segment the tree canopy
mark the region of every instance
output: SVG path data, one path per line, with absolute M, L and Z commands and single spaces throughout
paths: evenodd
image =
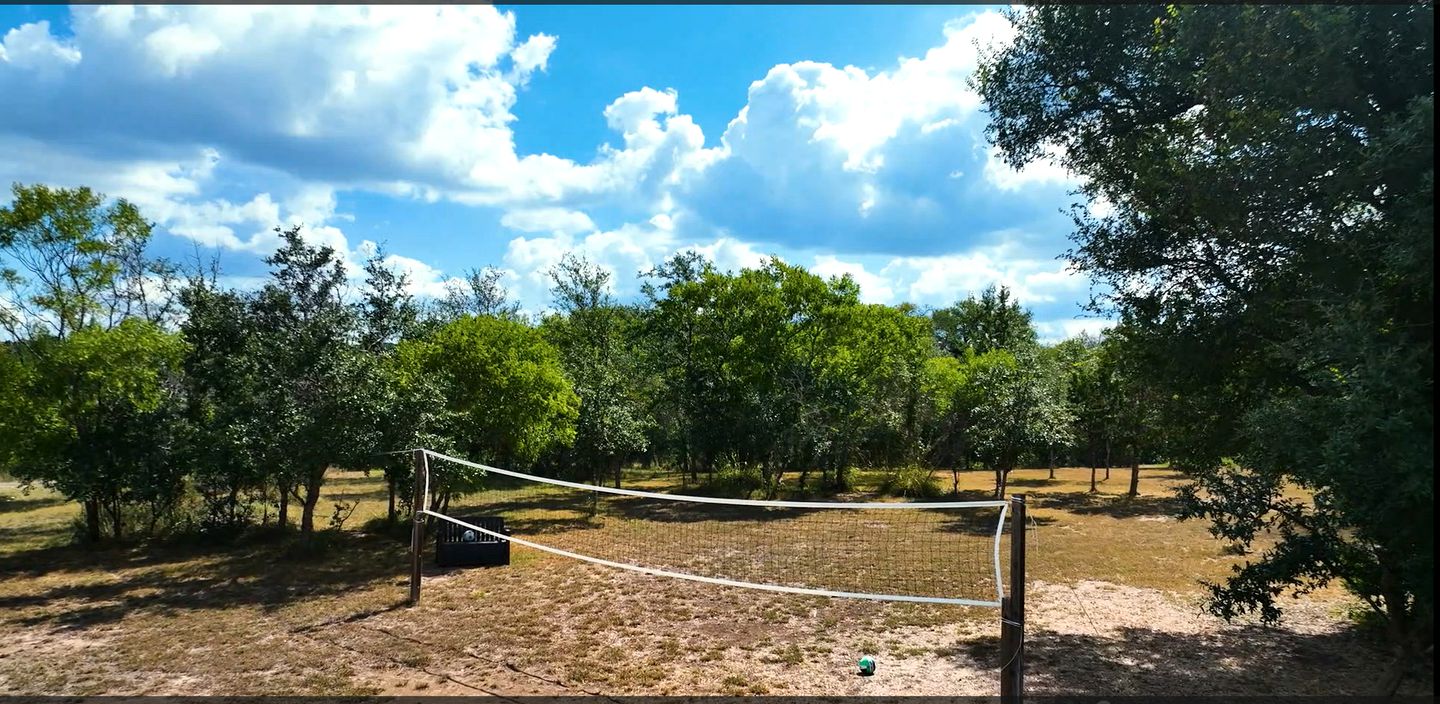
M 1226 617 L 1257 610 L 1268 621 L 1279 617 L 1275 596 L 1341 580 L 1386 619 L 1395 642 L 1410 655 L 1430 647 L 1433 605 L 1433 5 L 1374 6 L 1037 6 L 1013 13 L 1018 39 L 985 61 L 975 81 L 993 117 L 989 133 L 1008 163 L 1017 167 L 1049 152 L 1084 179 L 1082 192 L 1108 209 L 1077 208 L 1072 262 L 1111 291 L 1100 304 L 1122 317 L 1134 367 L 1159 394 L 1168 454 L 1198 480 L 1188 496 L 1188 515 L 1211 518 L 1216 534 L 1248 547 L 1265 531 L 1282 538 L 1212 591 L 1212 611 Z M 1299 485 L 1315 498 L 1298 500 L 1286 488 Z

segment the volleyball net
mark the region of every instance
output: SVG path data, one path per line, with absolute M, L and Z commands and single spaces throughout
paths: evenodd
M 999 607 L 1006 592 L 1000 553 L 1009 501 L 889 502 L 773 501 L 676 494 L 649 490 L 656 480 L 631 481 L 626 489 L 586 484 L 507 470 L 424 449 L 417 462 L 418 497 L 429 497 L 432 482 L 443 481 L 448 470 L 481 473 L 479 487 L 440 513 L 423 498 L 417 512 L 496 539 L 576 560 L 665 577 L 771 591 L 845 598 Z M 480 517 L 503 519 L 507 534 L 498 533 L 491 522 L 481 525 Z

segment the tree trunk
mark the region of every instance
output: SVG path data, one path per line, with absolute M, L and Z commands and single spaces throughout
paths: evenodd
M 958 466 L 952 464 L 952 492 L 955 496 L 959 496 L 958 481 Z
M 1132 461 L 1130 483 L 1128 496 L 1133 497 L 1138 496 L 1138 486 L 1140 470 L 1140 465 L 1138 459 Z
M 387 478 L 388 497 L 387 514 L 387 525 L 394 525 L 397 518 L 396 493 L 397 488 L 396 479 L 393 475 Z
M 112 507 L 111 513 L 112 525 L 112 539 L 119 541 L 122 537 L 123 518 L 121 508 L 121 501 L 117 494 L 111 503 Z
M 145 537 L 154 537 L 158 523 L 161 516 L 162 508 L 158 502 L 152 501 L 149 505 L 150 510 L 145 531 Z
M 237 483 L 232 482 L 227 500 L 227 508 L 228 518 L 227 522 L 232 528 L 238 524 L 238 499 L 240 488 Z
M 998 500 L 1003 499 L 1008 476 L 1008 470 L 1003 470 L 997 467 L 994 471 L 996 484 L 995 497 Z
M 692 445 L 687 441 L 683 443 L 681 448 L 683 465 L 685 470 L 689 473 L 691 481 L 698 484 L 699 482 L 699 464 L 698 459 L 692 451 Z
M 1409 599 L 1399 585 L 1394 571 L 1389 565 L 1392 557 L 1382 552 L 1380 556 L 1380 595 L 1384 602 L 1384 612 L 1386 629 L 1395 654 L 1394 658 L 1382 671 L 1377 684 L 1377 694 L 1383 697 L 1393 697 L 1396 693 L 1410 667 L 1423 652 L 1430 647 L 1430 639 L 1416 633 L 1417 620 L 1408 605 Z
M 1105 445 L 1105 474 L 1104 478 L 1107 482 L 1110 478 L 1111 462 L 1111 447 L 1110 440 L 1107 438 Z
M 323 467 L 317 471 L 312 470 L 306 478 L 305 487 L 305 493 L 303 498 L 301 524 L 301 532 L 305 537 L 314 533 L 314 513 L 319 500 L 325 471 Z
M 308 536 L 314 532 L 314 518 L 315 510 L 319 497 L 318 491 L 312 493 L 307 486 L 305 498 L 302 504 L 301 529 L 302 535 Z
M 1091 469 L 1090 486 L 1089 493 L 1095 493 L 1099 490 L 1097 490 L 1096 481 L 1097 469 L 1093 464 Z
M 1053 446 L 1049 448 L 1049 474 L 1048 478 L 1052 480 L 1055 479 L 1056 463 L 1057 465 L 1056 454 Z
M 275 488 L 279 490 L 279 517 L 275 519 L 275 524 L 279 526 L 279 530 L 289 530 L 289 487 L 281 482 L 275 482 Z
M 609 459 L 613 475 L 614 483 L 614 488 L 621 489 L 623 458 L 617 454 Z
M 96 498 L 89 498 L 84 501 L 87 534 L 88 540 L 92 543 L 97 543 L 101 541 L 101 521 L 99 500 Z

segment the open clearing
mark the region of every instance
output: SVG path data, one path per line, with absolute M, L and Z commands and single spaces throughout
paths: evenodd
M 354 528 L 384 512 L 385 494 L 378 478 L 337 471 L 329 484 L 330 499 L 361 502 L 346 530 L 325 535 L 323 554 L 302 553 L 286 542 L 256 538 L 222 550 L 176 544 L 88 549 L 68 544 L 78 507 L 41 491 L 22 497 L 13 483 L 0 485 L 0 693 L 11 694 L 724 694 L 861 694 L 986 695 L 998 692 L 998 612 L 985 608 L 858 601 L 762 592 L 653 577 L 580 563 L 515 545 L 510 567 L 443 571 L 427 564 L 422 604 L 406 608 L 406 543 Z M 1088 493 L 1089 470 L 1022 470 L 1012 474 L 1012 491 L 1029 493 L 1035 523 L 1029 559 L 1027 690 L 1034 693 L 1157 694 L 1355 694 L 1367 692 L 1387 654 L 1372 636 L 1354 628 L 1345 613 L 1356 605 L 1336 588 L 1290 603 L 1282 628 L 1223 623 L 1201 612 L 1199 578 L 1219 578 L 1234 561 L 1198 522 L 1176 522 L 1170 492 L 1181 478 L 1166 469 L 1145 469 L 1139 498 L 1123 498 L 1129 471 L 1117 470 L 1096 495 Z M 861 653 L 878 656 L 878 674 L 860 678 L 853 665 Z M 973 495 L 987 487 L 988 473 L 962 474 L 962 491 Z M 1429 675 L 1401 691 L 1429 694 L 1434 689 Z

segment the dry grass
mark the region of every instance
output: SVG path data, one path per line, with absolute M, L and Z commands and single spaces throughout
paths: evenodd
M 405 609 L 405 544 L 357 529 L 386 510 L 383 485 L 358 473 L 335 473 L 329 500 L 360 503 L 345 532 L 327 537 L 328 550 L 304 554 L 287 541 L 255 540 L 219 550 L 178 544 L 87 549 L 67 545 L 77 508 L 42 492 L 21 498 L 12 484 L 0 487 L 0 694 L 682 694 L 994 694 L 998 656 L 996 614 L 991 609 L 843 600 L 759 592 L 657 578 L 578 563 L 516 546 L 511 567 L 444 571 L 428 566 L 423 602 Z M 1015 472 L 1012 488 L 1029 494 L 1036 523 L 1030 555 L 1029 686 L 1035 692 L 1114 694 L 1198 693 L 1286 694 L 1363 692 L 1384 652 L 1340 617 L 1349 602 L 1336 590 L 1296 603 L 1285 629 L 1221 624 L 1199 612 L 1196 579 L 1220 577 L 1234 561 L 1200 524 L 1175 522 L 1168 492 L 1180 479 L 1165 469 L 1146 469 L 1139 499 L 1123 498 L 1129 473 L 1117 470 L 1098 495 L 1088 494 L 1089 470 L 1063 469 L 1053 482 L 1040 469 Z M 865 653 L 879 656 L 880 670 L 873 678 L 855 675 L 854 660 Z M 975 472 L 962 477 L 966 494 L 987 491 L 989 476 Z M 656 475 L 643 483 L 659 489 L 672 483 Z M 1429 677 L 1408 687 L 1429 693 Z

